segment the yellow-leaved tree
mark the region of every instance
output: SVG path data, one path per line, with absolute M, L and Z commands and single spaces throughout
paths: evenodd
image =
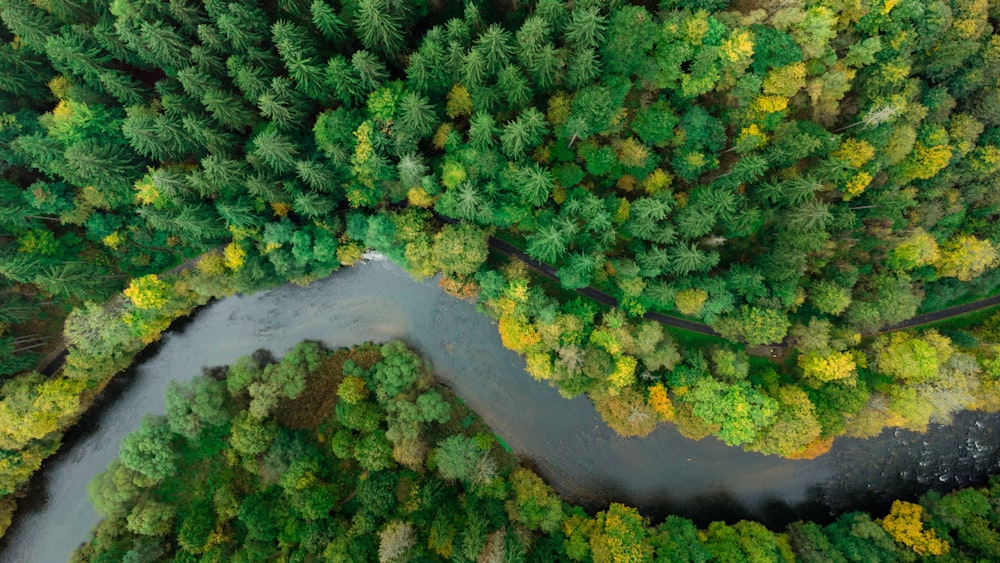
M 615 503 L 596 516 L 597 526 L 590 539 L 590 545 L 595 562 L 634 563 L 652 561 L 653 547 L 648 541 L 646 522 L 636 509 Z
M 79 406 L 79 394 L 87 386 L 85 381 L 63 377 L 48 379 L 34 373 L 29 375 L 8 380 L 1 389 L 4 398 L 0 402 L 0 448 L 7 450 L 19 450 L 33 440 L 39 440 L 60 428 L 62 422 L 76 414 Z
M 682 315 L 689 316 L 696 316 L 700 314 L 708 295 L 705 290 L 697 288 L 690 288 L 681 291 L 676 294 L 674 302 L 675 306 Z
M 934 529 L 925 529 L 923 525 L 923 509 L 920 505 L 904 501 L 897 500 L 893 502 L 890 513 L 881 522 L 881 526 L 897 541 L 909 547 L 917 554 L 923 556 L 929 555 L 938 556 L 948 553 L 950 546 L 947 542 L 937 537 Z
M 974 235 L 958 235 L 945 242 L 940 249 L 940 258 L 935 264 L 939 276 L 946 277 L 955 277 L 963 281 L 969 281 L 996 266 L 1000 259 L 1000 255 L 989 240 L 980 240 Z
M 659 417 L 663 421 L 673 422 L 675 418 L 676 414 L 673 404 L 669 397 L 665 387 L 662 383 L 658 383 L 649 388 L 648 393 L 648 404 Z
M 924 230 L 917 227 L 907 238 L 900 241 L 891 252 L 886 263 L 892 268 L 902 270 L 908 270 L 927 265 L 933 265 L 939 258 L 939 249 L 936 239 Z
M 124 290 L 124 294 L 130 299 L 135 306 L 141 309 L 157 309 L 161 308 L 166 304 L 168 299 L 167 294 L 170 288 L 168 284 L 159 279 L 156 274 L 150 274 L 132 280 L 128 288 Z
M 797 362 L 799 366 L 803 371 L 803 376 L 809 383 L 815 383 L 817 387 L 829 381 L 836 381 L 853 386 L 856 381 L 856 362 L 852 353 L 839 351 L 825 350 L 823 351 L 810 351 L 799 355 Z

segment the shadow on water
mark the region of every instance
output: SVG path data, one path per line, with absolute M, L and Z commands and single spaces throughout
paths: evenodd
M 657 523 L 670 515 L 679 515 L 690 519 L 700 527 L 706 527 L 710 522 L 723 521 L 731 524 L 743 520 L 755 520 L 776 531 L 782 531 L 788 524 L 801 520 L 814 521 L 823 524 L 831 522 L 838 514 L 822 501 L 823 493 L 819 486 L 810 487 L 805 502 L 791 503 L 777 495 L 748 499 L 729 491 L 713 491 L 687 496 L 681 499 L 666 490 L 637 496 L 625 486 L 607 486 L 598 491 L 584 495 L 568 492 L 560 485 L 560 476 L 546 480 L 559 491 L 565 500 L 578 505 L 591 514 L 607 509 L 611 503 L 617 502 L 636 507 L 645 516 Z
M 945 492 L 964 487 L 985 485 L 989 475 L 1000 471 L 1000 414 L 967 411 L 957 414 L 950 425 L 933 424 L 927 433 L 921 434 L 891 428 L 872 440 L 845 439 L 837 442 L 829 455 L 838 471 L 823 484 L 821 501 L 837 512 L 858 510 L 886 512 L 894 499 L 914 500 L 928 490 Z
M 821 495 L 819 487 L 811 489 L 811 501 L 791 504 L 777 496 L 758 499 L 750 506 L 731 492 L 725 491 L 700 494 L 680 502 L 670 493 L 651 494 L 638 502 L 625 503 L 638 508 L 641 513 L 655 523 L 671 515 L 679 515 L 690 519 L 698 526 L 703 528 L 716 521 L 724 521 L 731 524 L 743 520 L 752 520 L 760 522 L 772 530 L 781 531 L 789 524 L 801 520 L 813 521 L 823 524 L 832 522 L 838 513 L 831 512 L 830 508 L 818 499 Z M 619 491 L 608 498 L 572 499 L 590 514 L 607 509 L 611 502 L 621 502 L 630 495 L 625 491 Z
M 890 430 L 871 440 L 838 439 L 830 453 L 814 460 L 794 461 L 741 451 L 712 438 L 694 441 L 683 438 L 672 426 L 663 425 L 644 439 L 622 439 L 602 423 L 587 398 L 563 399 L 553 388 L 526 375 L 524 359 L 502 346 L 495 323 L 476 311 L 474 304 L 446 296 L 433 280 L 415 282 L 390 263 L 372 261 L 305 287 L 291 286 L 217 301 L 172 327 L 157 346 L 147 349 L 129 372 L 116 379 L 80 424 L 66 435 L 64 450 L 47 462 L 32 484 L 0 560 L 31 563 L 65 560 L 99 518 L 86 500 L 86 483 L 116 456 L 121 439 L 136 428 L 144 413 L 163 413 L 163 390 L 172 378 L 186 378 L 264 347 L 279 357 L 301 340 L 316 339 L 331 348 L 401 338 L 430 361 L 437 376 L 566 499 L 593 511 L 605 509 L 612 501 L 632 505 L 656 520 L 672 513 L 690 517 L 703 526 L 714 520 L 755 519 L 776 530 L 801 517 L 824 523 L 843 512 L 860 509 L 884 513 L 894 497 L 911 500 L 929 488 L 944 490 L 983 483 L 1000 461 L 999 415 L 961 413 L 952 427 L 935 426 L 925 435 Z
M 701 494 L 679 503 L 670 495 L 652 495 L 635 503 L 646 516 L 656 519 L 672 514 L 682 514 L 702 526 L 717 519 L 732 523 L 741 519 L 754 519 L 774 530 L 781 530 L 788 524 L 802 519 L 826 525 L 845 512 L 862 511 L 877 515 L 887 513 L 895 499 L 914 501 L 928 491 L 948 492 L 960 488 L 985 486 L 991 475 L 1000 471 L 1000 414 L 966 411 L 956 415 L 950 425 L 933 424 L 925 434 L 892 428 L 871 439 L 839 438 L 829 453 L 815 460 L 786 463 L 800 464 L 799 472 L 808 471 L 810 467 L 826 466 L 830 475 L 809 485 L 802 501 L 791 502 L 780 494 L 765 495 L 749 501 L 744 494 L 729 491 Z M 603 509 L 607 504 L 591 500 L 586 505 L 592 509 Z

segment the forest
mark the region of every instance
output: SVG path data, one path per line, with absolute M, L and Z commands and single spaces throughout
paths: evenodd
M 484 312 L 496 318 L 504 345 L 526 357 L 529 372 L 569 397 L 586 394 L 610 426 L 624 435 L 644 435 L 665 421 L 693 439 L 712 435 L 733 446 L 789 457 L 820 456 L 838 435 L 874 436 L 887 427 L 922 430 L 964 409 L 996 409 L 1000 402 L 1000 317 L 985 315 L 967 324 L 888 332 L 881 330 L 919 314 L 992 294 L 1000 282 L 1000 126 L 1000 43 L 993 32 L 1000 10 L 985 0 L 573 0 L 203 0 L 0 0 L 0 391 L 0 524 L 10 517 L 14 498 L 109 379 L 179 316 L 213 297 L 290 282 L 305 284 L 358 261 L 366 248 L 381 251 L 421 280 L 440 272 L 442 286 L 456 296 L 477 298 Z M 555 269 L 557 283 L 491 247 L 490 240 L 505 241 Z M 651 311 L 707 324 L 718 337 L 673 330 L 643 317 Z M 36 371 L 61 340 L 69 350 L 64 370 L 51 376 Z M 614 308 L 575 293 L 589 287 L 614 297 Z
M 775 561 L 817 563 L 995 560 L 1000 554 L 1000 480 L 983 489 L 967 488 L 943 496 L 932 492 L 916 503 L 896 501 L 882 518 L 859 512 L 846 513 L 827 526 L 798 521 L 782 532 L 772 532 L 757 522 L 713 523 L 703 530 L 687 519 L 672 515 L 654 526 L 633 508 L 616 503 L 592 516 L 560 499 L 536 474 L 519 462 L 476 416 L 434 379 L 426 364 L 399 341 L 328 351 L 311 342 L 301 343 L 278 362 L 265 351 L 238 359 L 232 366 L 210 369 L 187 384 L 172 383 L 166 394 L 167 416 L 149 417 L 123 441 L 120 457 L 90 483 L 91 500 L 105 518 L 71 561 L 327 561 L 351 563 L 362 561 L 548 562 L 555 561 L 632 562 Z

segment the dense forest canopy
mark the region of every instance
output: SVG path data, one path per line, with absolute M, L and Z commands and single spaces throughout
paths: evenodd
M 455 295 L 475 296 L 497 320 L 504 344 L 525 356 L 531 376 L 553 382 L 567 397 L 586 392 L 611 426 L 625 435 L 645 435 L 660 421 L 674 421 L 688 437 L 717 436 L 728 444 L 785 456 L 817 456 L 839 435 L 873 436 L 888 425 L 921 430 L 963 408 L 996 408 L 1000 391 L 999 325 L 877 334 L 883 326 L 993 292 L 999 281 L 1000 45 L 994 32 L 998 9 L 984 0 L 565 1 L 237 0 L 0 0 L 0 351 L 0 373 L 8 377 L 0 391 L 0 493 L 12 494 L 57 446 L 61 431 L 142 344 L 154 340 L 173 318 L 209 297 L 289 281 L 308 283 L 376 248 L 420 278 L 442 272 L 442 284 Z M 52 379 L 30 372 L 67 313 L 68 371 Z M 491 235 L 556 268 L 558 284 L 538 278 L 519 261 L 488 252 Z M 706 322 L 722 339 L 692 337 L 643 318 L 650 311 Z M 618 306 L 609 308 L 571 292 L 589 285 L 611 295 Z M 193 279 L 164 273 L 187 258 L 202 255 Z
M 364 561 L 542 562 L 581 561 L 626 563 L 704 561 L 837 563 L 937 559 L 952 561 L 990 560 L 1000 556 L 999 483 L 987 489 L 965 489 L 948 495 L 928 494 L 918 503 L 895 501 L 889 513 L 879 519 L 862 512 L 846 513 L 827 526 L 800 521 L 777 533 L 753 521 L 713 522 L 704 529 L 676 515 L 653 525 L 634 509 L 617 503 L 592 516 L 564 502 L 531 470 L 520 465 L 479 419 L 433 380 L 418 356 L 398 342 L 329 351 L 309 342 L 298 345 L 278 363 L 264 351 L 167 390 L 167 416 L 145 418 L 141 427 L 123 441 L 120 456 L 90 483 L 91 500 L 105 517 L 72 561 L 324 561 L 354 563 Z

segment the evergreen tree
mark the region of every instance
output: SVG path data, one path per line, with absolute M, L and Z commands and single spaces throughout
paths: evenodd
M 400 111 L 399 126 L 401 132 L 420 138 L 425 137 L 432 133 L 438 120 L 429 99 L 414 92 L 408 92 L 403 98 L 400 104 Z
M 358 37 L 366 49 L 382 53 L 391 58 L 400 53 L 405 45 L 405 36 L 403 30 L 403 19 L 394 7 L 390 6 L 390 0 L 359 0 L 355 14 L 355 21 Z M 393 5 L 399 6 L 398 2 Z
M 123 120 L 121 129 L 123 135 L 135 151 L 141 155 L 154 160 L 161 161 L 168 158 L 176 160 L 180 160 L 188 151 L 188 136 L 184 130 L 183 123 L 175 117 L 163 114 L 158 114 L 151 109 L 140 106 L 127 108 L 127 117 Z
M 694 272 L 701 272 L 709 270 L 717 264 L 720 258 L 718 253 L 714 252 L 706 252 L 700 249 L 695 244 L 676 244 L 670 248 L 670 259 L 669 270 L 674 274 L 678 276 L 684 276 Z
M 554 34 L 561 34 L 569 18 L 569 10 L 567 4 L 562 0 L 539 0 L 535 6 L 534 15 L 542 19 L 549 27 Z
M 291 82 L 287 79 L 278 77 L 273 79 L 270 86 L 257 100 L 257 105 L 262 116 L 269 119 L 272 123 L 280 129 L 288 131 L 295 129 L 301 126 L 302 119 L 306 116 L 310 108 L 307 100 L 297 91 L 293 88 Z
M 188 136 L 188 141 L 194 141 L 198 146 L 211 153 L 225 154 L 231 152 L 237 144 L 237 137 L 232 133 L 221 128 L 220 125 L 206 116 L 189 115 L 182 118 L 182 125 Z
M 275 45 L 288 73 L 301 93 L 316 100 L 322 100 L 329 97 L 329 91 L 324 81 L 324 68 L 318 63 L 319 55 L 311 40 L 309 33 L 305 28 L 286 21 L 277 21 L 272 27 L 272 34 Z
M 310 219 L 318 219 L 325 216 L 331 212 L 337 202 L 325 195 L 314 191 L 300 191 L 294 196 L 292 207 L 299 214 Z
M 535 164 L 518 170 L 514 180 L 517 192 L 523 202 L 538 207 L 542 206 L 548 199 L 554 184 L 554 178 L 551 172 Z
M 584 49 L 572 53 L 567 66 L 567 82 L 570 87 L 575 88 L 581 88 L 590 83 L 599 76 L 601 71 L 600 64 L 597 53 L 595 49 Z
M 498 132 L 493 116 L 485 112 L 478 112 L 470 118 L 469 138 L 470 144 L 477 148 L 482 149 L 492 147 L 496 142 L 496 136 Z
M 54 68 L 67 75 L 80 77 L 88 86 L 96 89 L 100 88 L 100 77 L 102 73 L 107 71 L 111 58 L 93 39 L 77 28 L 73 27 L 64 27 L 59 34 L 50 36 L 45 43 L 45 51 Z
M 140 169 L 138 160 L 133 152 L 124 145 L 105 142 L 97 139 L 87 138 L 67 148 L 64 154 L 65 160 L 65 176 L 70 182 L 80 186 L 93 185 L 102 191 L 112 205 L 121 205 L 129 200 L 128 193 L 134 180 L 138 178 Z
M 539 48 L 530 65 L 529 69 L 535 81 L 542 90 L 548 90 L 556 86 L 561 80 L 564 70 L 565 63 L 563 59 L 564 52 L 549 43 Z
M 224 90 L 208 90 L 201 98 L 201 102 L 216 121 L 228 128 L 235 131 L 241 130 L 248 126 L 253 120 L 253 113 L 245 105 L 242 97 L 232 92 Z
M 328 60 L 325 75 L 326 84 L 331 87 L 341 101 L 346 104 L 351 105 L 355 104 L 362 99 L 366 90 L 362 86 L 361 77 L 355 68 L 345 59 L 338 54 Z
M 428 31 L 417 51 L 411 54 L 406 70 L 407 77 L 413 84 L 415 88 L 429 95 L 444 94 L 452 85 L 452 76 L 455 70 L 447 65 L 447 54 L 443 42 L 442 31 L 438 26 Z
M 189 59 L 189 52 L 186 39 L 171 28 L 167 23 L 158 21 L 144 21 L 141 26 L 140 36 L 144 45 L 152 57 L 149 62 L 166 69 L 171 68 Z
M 603 35 L 607 27 L 607 18 L 600 13 L 600 8 L 596 6 L 577 8 L 572 11 L 566 27 L 565 36 L 567 42 L 574 50 L 579 51 L 598 48 L 603 42 Z
M 486 61 L 484 56 L 480 50 L 472 50 L 465 54 L 462 63 L 462 84 L 472 88 L 480 86 L 484 83 L 487 77 L 486 72 Z
M 315 160 L 301 160 L 296 163 L 296 175 L 309 187 L 320 192 L 331 192 L 334 186 L 334 178 L 331 172 L 321 161 Z
M 28 53 L 24 50 L 17 52 L 9 45 L 0 45 L 0 90 L 14 96 L 28 96 L 41 102 L 50 98 L 50 94 L 43 85 L 47 82 L 52 72 L 47 63 L 41 56 Z
M 532 92 L 529 84 L 518 67 L 514 65 L 508 65 L 500 71 L 497 81 L 497 86 L 504 94 L 511 108 L 517 110 L 522 108 L 530 102 L 532 96 Z
M 109 284 L 106 276 L 102 275 L 91 265 L 78 262 L 68 262 L 64 263 L 44 266 L 32 282 L 43 288 L 48 294 L 76 300 L 99 300 L 105 298 L 112 288 Z
M 274 77 L 274 73 L 264 66 L 255 64 L 243 56 L 229 56 L 226 62 L 227 71 L 234 84 L 243 94 L 245 98 L 253 100 L 258 98 L 265 93 Z
M 11 33 L 17 36 L 24 47 L 37 54 L 41 54 L 47 51 L 46 41 L 58 33 L 58 23 L 40 8 L 26 0 L 12 0 L 4 2 L 0 9 L 0 19 Z
M 299 153 L 295 144 L 286 137 L 272 130 L 263 132 L 255 136 L 252 141 L 253 148 L 250 154 L 253 158 L 252 164 L 259 163 L 276 172 L 286 172 L 294 169 L 296 163 L 295 156 Z
M 550 38 L 549 25 L 544 19 L 536 15 L 526 19 L 516 34 L 516 45 L 515 47 L 519 62 L 524 67 L 529 67 L 541 46 L 549 42 Z
M 410 187 L 419 185 L 427 172 L 428 168 L 424 163 L 419 153 L 412 152 L 401 155 L 397 166 L 398 176 L 403 187 Z
M 528 242 L 527 253 L 533 258 L 541 262 L 550 264 L 554 263 L 566 252 L 569 239 L 565 232 L 556 225 L 551 224 L 541 228 L 529 238 Z
M 337 14 L 331 6 L 325 0 L 314 0 L 310 7 L 311 16 L 311 20 L 316 29 L 327 39 L 335 43 L 338 43 L 346 39 L 346 24 Z
M 99 74 L 98 80 L 105 91 L 116 99 L 122 104 L 127 106 L 141 104 L 148 100 L 150 96 L 148 91 L 143 84 L 126 73 L 114 70 L 109 70 Z
M 215 21 L 215 26 L 222 36 L 237 53 L 250 51 L 253 47 L 261 45 L 265 42 L 269 28 L 267 15 L 260 9 L 241 2 L 232 2 L 224 5 L 214 17 Z M 232 52 L 229 48 L 224 50 Z
M 512 40 L 510 33 L 497 24 L 493 24 L 482 33 L 476 40 L 474 50 L 482 55 L 485 62 L 485 68 L 489 75 L 494 76 L 505 66 L 510 62 L 513 51 Z
M 176 75 L 178 80 L 188 95 L 199 98 L 211 91 L 221 90 L 224 87 L 222 81 L 214 75 L 195 66 L 190 66 L 179 70 Z
M 359 78 L 361 91 L 366 93 L 377 89 L 384 80 L 389 76 L 383 63 L 373 54 L 364 50 L 359 50 L 352 55 L 351 64 L 356 74 Z

